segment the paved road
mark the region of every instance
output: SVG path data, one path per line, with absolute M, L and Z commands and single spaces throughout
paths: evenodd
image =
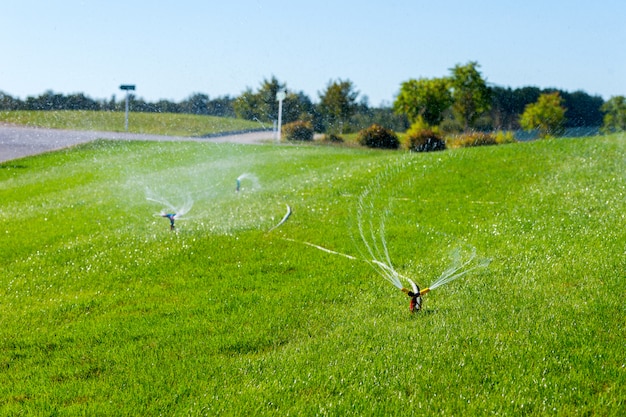
M 64 130 L 37 128 L 0 124 L 0 163 L 19 158 L 64 148 L 78 144 L 100 139 L 142 140 L 155 141 L 199 141 L 219 143 L 228 142 L 246 144 L 257 144 L 271 142 L 273 138 L 273 132 L 265 131 L 197 138 L 136 134 L 109 132 Z

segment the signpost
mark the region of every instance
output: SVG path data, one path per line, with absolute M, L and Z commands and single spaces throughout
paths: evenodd
M 286 97 L 286 91 L 278 91 L 276 95 L 276 97 L 279 103 L 278 116 L 277 137 L 277 139 L 280 143 L 281 137 L 282 114 L 282 109 L 283 101 Z
M 128 131 L 128 125 L 129 105 L 129 91 L 134 91 L 135 89 L 135 85 L 120 85 L 120 89 L 126 91 L 125 110 L 125 130 Z

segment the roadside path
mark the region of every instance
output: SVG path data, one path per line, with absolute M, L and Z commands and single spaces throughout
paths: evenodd
M 259 144 L 271 142 L 273 138 L 273 131 L 263 131 L 206 137 L 202 138 L 169 136 L 112 132 L 86 131 L 65 130 L 27 127 L 0 123 L 0 163 L 28 156 L 65 148 L 99 139 L 136 140 L 159 141 L 197 141 L 219 143 Z

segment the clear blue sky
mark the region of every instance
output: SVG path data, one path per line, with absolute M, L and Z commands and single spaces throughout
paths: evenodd
M 511 88 L 527 86 L 554 87 L 568 91 L 581 90 L 607 99 L 616 95 L 626 95 L 626 0 L 525 0 L 438 0 L 332 1 L 246 0 L 219 1 L 203 0 L 18 0 L 3 2 L 0 12 L 0 91 L 22 99 L 50 90 L 64 94 L 81 92 L 95 99 L 123 98 L 119 84 L 136 83 L 136 95 L 152 102 L 161 99 L 179 101 L 198 91 L 214 98 L 225 95 L 238 96 L 248 87 L 256 91 L 264 79 L 275 77 L 293 91 L 303 91 L 315 102 L 331 80 L 350 80 L 372 106 L 392 103 L 402 83 L 412 78 L 446 76 L 454 65 L 476 60 L 488 83 Z

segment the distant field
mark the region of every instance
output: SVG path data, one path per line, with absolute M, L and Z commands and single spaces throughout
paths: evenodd
M 252 145 L 160 142 L 100 141 L 0 165 L 0 415 L 243 415 L 250 416 L 323 415 L 346 416 L 381 415 L 621 416 L 626 406 L 626 137 L 616 136 L 551 140 L 421 154 L 344 147 Z M 384 238 L 396 270 L 426 287 L 448 267 L 455 249 L 493 260 L 487 269 L 477 270 L 426 295 L 423 312 L 409 314 L 408 297 L 387 282 L 362 260 L 370 256 L 359 233 L 359 224 L 368 240 Z M 192 202 L 191 209 L 171 232 L 160 211 L 173 212 Z M 302 241 L 359 258 L 355 260 L 319 250 Z M 285 223 L 273 231 L 290 205 L 293 212 Z M 242 189 L 234 192 L 237 177 Z
M 129 133 L 154 134 L 176 136 L 202 136 L 225 132 L 260 129 L 262 127 L 259 123 L 240 119 L 183 114 L 161 113 L 129 113 Z M 0 112 L 0 122 L 10 123 L 48 128 L 103 131 L 125 132 L 125 112 L 67 111 L 12 111 L 10 112 Z

